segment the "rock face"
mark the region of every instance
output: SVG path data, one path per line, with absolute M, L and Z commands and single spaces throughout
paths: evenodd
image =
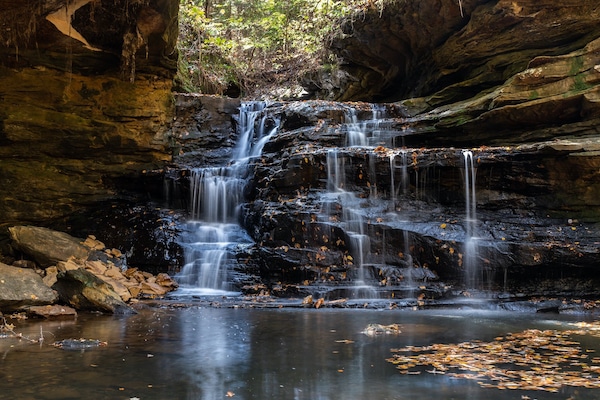
M 176 49 L 178 1 L 172 0 L 132 1 L 109 0 L 68 2 L 63 0 L 47 0 L 33 3 L 29 2 L 0 1 L 0 141 L 0 191 L 6 194 L 0 203 L 0 219 L 3 223 L 52 221 L 101 201 L 114 198 L 124 193 L 133 194 L 143 171 L 160 168 L 172 157 L 168 148 L 167 125 L 172 116 L 171 86 L 177 59 Z
M 431 104 L 438 105 L 467 98 L 502 83 L 511 76 L 525 69 L 534 57 L 562 55 L 581 48 L 600 34 L 597 22 L 600 11 L 595 3 L 582 0 L 570 0 L 558 2 L 529 0 L 516 2 L 505 0 L 435 0 L 426 3 L 415 1 L 372 3 L 371 7 L 349 18 L 342 27 L 343 33 L 332 43 L 332 48 L 344 61 L 343 70 L 349 74 L 348 85 L 341 89 L 337 98 L 343 100 L 393 100 L 431 95 Z
M 336 298 L 347 296 L 388 296 L 417 299 L 442 298 L 452 291 L 479 288 L 533 296 L 558 295 L 597 296 L 600 259 L 600 177 L 600 42 L 599 7 L 592 1 L 432 0 L 409 0 L 369 9 L 343 26 L 344 34 L 331 45 L 346 62 L 343 73 L 347 82 L 334 97 L 345 100 L 390 100 L 379 104 L 314 101 L 268 104 L 265 125 L 278 128 L 259 156 L 250 161 L 239 220 L 255 242 L 235 256 L 236 281 L 244 292 Z M 2 15 L 2 27 L 12 27 L 5 16 L 33 18 L 35 31 L 4 29 L 0 100 L 0 190 L 6 194 L 0 208 L 0 221 L 51 220 L 129 191 L 143 193 L 139 172 L 160 167 L 172 155 L 166 150 L 169 139 L 181 169 L 170 170 L 173 193 L 184 209 L 189 198 L 188 168 L 199 166 L 222 166 L 231 156 L 236 139 L 238 101 L 205 96 L 182 96 L 170 101 L 173 1 L 72 3 L 48 0 L 34 10 L 8 2 L 15 13 Z M 91 286 L 99 286 L 87 275 L 99 265 L 91 263 L 55 273 L 59 282 L 88 280 Z M 125 278 L 141 292 L 162 290 L 137 270 Z M 73 13 L 66 28 L 61 10 Z M 107 27 L 102 35 L 96 31 L 98 26 Z

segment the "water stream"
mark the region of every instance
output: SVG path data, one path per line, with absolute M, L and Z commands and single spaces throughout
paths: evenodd
M 476 206 L 477 202 L 476 195 L 476 186 L 475 182 L 476 176 L 476 170 L 473 158 L 473 152 L 466 150 L 463 151 L 464 163 L 465 211 L 465 246 L 463 259 L 465 274 L 465 282 L 468 287 L 473 288 L 482 283 L 477 264 L 477 256 L 478 248 L 477 241 L 478 239 L 476 230 L 477 226 Z
M 185 264 L 176 278 L 180 284 L 178 295 L 236 295 L 233 289 L 228 269 L 229 264 L 234 261 L 231 256 L 242 247 L 251 245 L 252 241 L 239 223 L 239 208 L 244 200 L 243 193 L 249 178 L 248 164 L 252 158 L 259 156 L 265 144 L 277 130 L 277 124 L 268 130 L 265 125 L 267 115 L 264 111 L 266 107 L 265 102 L 249 102 L 241 105 L 238 120 L 238 140 L 229 163 L 223 166 L 192 169 L 190 181 L 191 203 L 191 220 L 185 225 L 182 241 L 185 251 Z
M 367 267 L 371 254 L 370 248 L 371 244 L 364 215 L 361 210 L 364 200 L 351 190 L 347 190 L 348 184 L 346 174 L 346 168 L 351 167 L 346 164 L 347 152 L 354 148 L 370 148 L 381 144 L 380 140 L 384 139 L 381 132 L 385 128 L 384 123 L 385 110 L 383 106 L 373 105 L 370 119 L 360 120 L 356 110 L 352 108 L 347 109 L 345 120 L 346 140 L 346 147 L 330 149 L 327 153 L 327 192 L 322 195 L 324 219 L 333 221 L 345 231 L 351 253 L 349 263 L 356 266 L 356 274 L 353 278 L 354 286 L 350 292 L 353 298 L 375 298 L 379 297 L 376 287 L 377 282 Z M 370 159 L 368 171 L 359 174 L 368 174 L 370 178 L 375 178 L 373 159 Z M 376 182 L 370 182 L 370 198 L 377 198 Z

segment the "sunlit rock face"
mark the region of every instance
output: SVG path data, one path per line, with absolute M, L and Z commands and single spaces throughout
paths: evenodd
M 351 75 L 336 97 L 341 100 L 391 100 L 437 94 L 430 99 L 431 106 L 467 98 L 483 90 L 497 85 L 526 68 L 534 57 L 562 55 L 581 48 L 600 35 L 600 28 L 597 23 L 600 12 L 596 3 L 583 0 L 569 0 L 560 2 L 528 0 L 515 2 L 507 0 L 438 0 L 425 2 L 415 1 L 390 2 L 381 8 L 377 2 L 363 13 L 356 14 L 342 25 L 343 34 L 334 41 L 331 47 L 343 60 L 342 70 Z
M 177 56 L 176 49 L 178 1 L 168 0 L 134 1 L 107 0 L 101 1 L 49 1 L 0 1 L 0 171 L 0 190 L 3 194 L 0 206 L 0 221 L 10 224 L 20 222 L 47 223 L 101 201 L 117 197 L 124 192 L 122 182 L 127 182 L 126 189 L 135 189 L 142 171 L 159 168 L 172 157 L 168 147 L 167 126 L 172 117 L 172 100 L 171 91 Z

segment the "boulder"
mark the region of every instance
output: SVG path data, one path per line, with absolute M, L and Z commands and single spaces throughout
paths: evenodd
M 0 263 L 0 311 L 12 311 L 24 308 L 30 306 L 40 306 L 54 303 L 58 298 L 57 293 L 44 284 L 41 277 L 37 273 L 30 269 L 14 267 Z
M 77 269 L 58 273 L 58 279 L 53 287 L 59 294 L 61 301 L 66 303 L 79 310 L 98 311 L 119 314 L 128 314 L 136 312 L 128 306 L 115 291 L 111 285 L 98 278 L 92 273 L 84 269 Z
M 15 226 L 9 228 L 14 247 L 33 259 L 44 268 L 55 264 L 61 261 L 66 261 L 71 257 L 83 259 L 87 258 L 89 254 L 89 250 L 80 243 L 80 241 L 65 233 L 41 227 L 29 226 Z

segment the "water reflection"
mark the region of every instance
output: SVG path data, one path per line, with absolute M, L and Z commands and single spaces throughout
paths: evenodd
M 221 313 L 214 312 L 186 312 L 186 318 L 177 318 L 177 326 L 181 339 L 181 347 L 176 365 L 185 367 L 181 371 L 186 377 L 188 389 L 186 399 L 203 399 L 207 400 L 222 399 L 227 392 L 234 393 L 244 387 L 238 376 L 245 374 L 249 367 L 251 345 L 249 339 L 252 333 L 252 327 L 246 320 L 248 315 L 241 311 L 223 318 Z
M 558 393 L 511 391 L 480 388 L 475 382 L 424 373 L 410 376 L 400 375 L 393 365 L 385 361 L 391 354 L 390 349 L 410 345 L 420 346 L 435 343 L 453 343 L 477 339 L 487 342 L 497 336 L 530 328 L 547 329 L 564 329 L 564 318 L 545 320 L 538 315 L 504 314 L 477 312 L 433 312 L 342 310 L 270 310 L 191 308 L 178 310 L 148 309 L 129 317 L 83 315 L 73 322 L 24 322 L 16 330 L 32 337 L 39 337 L 41 327 L 46 339 L 42 346 L 6 339 L 0 339 L 0 399 L 6 399 L 170 399 L 226 399 L 228 394 L 234 399 L 295 399 L 299 400 L 372 399 L 479 399 L 494 400 L 527 397 L 539 399 L 597 399 L 593 390 L 567 388 Z M 100 339 L 109 343 L 107 347 L 84 351 L 64 351 L 48 345 L 55 340 L 80 337 Z M 360 332 L 370 323 L 401 325 L 402 334 L 369 337 Z M 591 350 L 600 350 L 599 339 L 585 338 L 585 347 Z

